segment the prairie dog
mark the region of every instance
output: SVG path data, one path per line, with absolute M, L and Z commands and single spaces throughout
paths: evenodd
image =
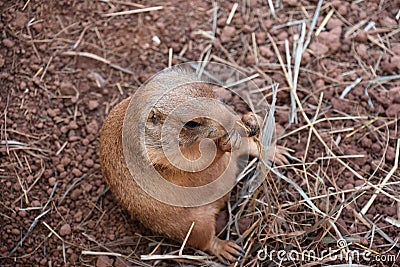
M 215 227 L 216 215 L 224 205 L 227 199 L 227 192 L 213 202 L 198 206 L 187 207 L 171 205 L 152 197 L 137 183 L 137 179 L 150 179 L 142 174 L 132 174 L 127 165 L 141 163 L 147 158 L 151 166 L 166 180 L 176 185 L 188 187 L 199 187 L 215 182 L 223 172 L 230 187 L 235 184 L 237 168 L 237 156 L 242 152 L 257 156 L 258 148 L 250 136 L 256 134 L 259 129 L 256 117 L 250 114 L 243 117 L 243 122 L 248 129 L 249 136 L 238 124 L 241 119 L 229 112 L 223 111 L 223 107 L 214 104 L 215 96 L 212 86 L 197 79 L 194 74 L 177 71 L 167 71 L 150 80 L 142 89 L 139 99 L 126 98 L 111 111 L 103 125 L 100 137 L 100 156 L 103 175 L 112 193 L 121 205 L 144 225 L 155 232 L 162 234 L 180 242 L 184 240 L 192 224 L 194 225 L 187 241 L 187 245 L 212 253 L 222 262 L 233 261 L 241 254 L 241 247 L 233 242 L 216 238 Z M 144 146 L 146 155 L 139 154 L 133 156 L 135 160 L 126 162 L 123 145 L 124 120 L 130 107 L 136 113 L 134 119 L 145 111 L 144 129 L 135 128 L 139 122 L 129 121 L 134 129 L 128 130 L 124 137 L 132 143 L 144 142 L 137 132 L 144 130 L 145 142 Z M 201 157 L 201 142 L 206 139 L 211 140 L 216 149 L 212 161 L 200 168 L 191 164 Z M 205 116 L 189 117 L 193 110 L 199 111 L 204 110 L 219 117 L 219 122 Z M 175 155 L 173 151 L 167 156 L 163 146 L 174 142 L 179 148 Z M 185 168 L 179 168 L 183 156 L 189 162 Z M 173 87 L 175 81 L 179 81 L 179 86 L 167 92 L 165 88 Z M 162 128 L 168 122 L 170 129 L 163 135 Z M 133 108 L 130 104 L 134 99 L 136 104 Z M 244 150 L 241 146 L 242 142 L 247 144 Z M 203 155 L 207 154 L 207 149 L 203 147 Z M 175 198 L 184 197 L 176 194 Z M 148 104 L 153 101 L 150 108 Z M 171 164 L 172 159 L 176 164 Z M 190 199 L 190 195 L 185 197 Z

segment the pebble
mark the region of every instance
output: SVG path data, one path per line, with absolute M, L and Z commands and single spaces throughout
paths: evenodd
M 22 217 L 26 217 L 27 213 L 25 210 L 20 210 L 18 213 L 19 216 Z
M 12 48 L 15 44 L 15 42 L 11 40 L 6 38 L 6 39 L 3 40 L 3 44 L 5 47 Z
M 106 256 L 103 255 L 98 257 L 96 263 L 96 267 L 108 267 L 113 265 L 113 260 L 107 256 Z
M 65 236 L 71 234 L 71 226 L 68 224 L 64 224 L 60 229 L 59 233 L 60 233 L 61 236 Z
M 72 83 L 68 82 L 62 82 L 60 86 L 60 91 L 62 95 L 75 95 L 76 93 L 76 91 L 75 91 L 73 86 Z
M 47 109 L 47 115 L 54 118 L 56 115 L 57 117 L 57 111 L 53 109 Z
M 355 40 L 360 43 L 365 43 L 367 42 L 368 36 L 366 31 L 363 30 L 361 31 L 355 36 Z
M 395 117 L 396 115 L 399 116 L 400 112 L 400 104 L 394 104 L 388 109 L 386 109 L 385 114 L 389 117 Z
M 98 131 L 99 131 L 99 127 L 97 122 L 96 120 L 92 120 L 87 126 L 86 129 L 89 134 L 97 135 Z
M 38 23 L 36 23 L 32 25 L 33 29 L 35 29 L 35 31 L 40 32 L 42 31 L 43 27 L 42 23 L 40 22 Z
M 21 12 L 17 12 L 15 18 L 13 22 L 13 26 L 14 25 L 19 28 L 24 28 L 28 21 L 28 19 L 25 14 Z
M 70 198 L 73 200 L 78 200 L 79 198 L 82 194 L 82 190 L 78 188 L 74 190 L 71 192 Z
M 314 42 L 310 44 L 310 48 L 316 56 L 322 56 L 329 52 L 329 48 L 327 46 L 321 43 L 317 42 Z
M 88 103 L 88 109 L 92 111 L 93 110 L 94 110 L 99 106 L 99 102 L 96 100 L 90 100 Z
M 266 40 L 267 35 L 266 34 L 265 32 L 259 32 L 255 34 L 256 36 L 257 45 L 258 43 L 259 45 L 264 43 Z
M 75 221 L 78 223 L 82 221 L 83 213 L 80 209 L 74 216 Z
M 67 157 L 63 157 L 61 160 L 61 164 L 64 166 L 68 166 L 70 164 L 71 160 L 71 159 Z
M 41 205 L 40 201 L 36 200 L 34 200 L 33 202 L 32 200 L 31 206 L 34 207 L 40 207 Z
M 339 49 L 341 45 L 341 41 L 340 39 L 342 31 L 341 27 L 337 27 L 329 31 L 319 33 L 318 39 L 332 50 L 335 51 Z
M 21 81 L 20 85 L 20 89 L 23 90 L 25 90 L 27 87 L 27 85 L 25 81 Z
M 52 177 L 48 179 L 48 182 L 50 186 L 54 186 L 56 182 L 56 178 L 54 177 Z
M 77 125 L 76 121 L 72 120 L 69 124 L 69 129 L 73 129 L 74 130 L 79 128 L 78 123 Z
M 396 153 L 394 148 L 392 147 L 388 147 L 388 148 L 385 155 L 386 160 L 390 163 L 393 163 L 394 165 L 395 153 Z
M 261 46 L 259 47 L 260 53 L 263 56 L 269 58 L 267 57 L 272 57 L 274 56 L 274 52 L 270 49 L 270 47 L 266 45 Z
M 93 167 L 94 163 L 94 161 L 93 160 L 89 158 L 90 159 L 86 159 L 84 163 L 85 166 L 89 168 Z
M 11 230 L 11 233 L 16 236 L 20 235 L 20 230 L 16 228 L 15 228 Z
M 77 177 L 78 177 L 82 176 L 82 172 L 77 168 L 73 168 L 72 170 L 72 174 Z
M 296 7 L 298 5 L 298 1 L 296 0 L 284 0 L 283 3 L 284 4 L 286 4 L 290 7 Z
M 235 27 L 229 26 L 225 26 L 222 31 L 220 38 L 223 43 L 230 41 L 232 37 L 236 34 L 236 30 Z
M 339 19 L 335 18 L 331 18 L 328 22 L 326 26 L 327 29 L 330 30 L 331 30 L 337 27 L 341 27 L 343 26 L 343 22 Z

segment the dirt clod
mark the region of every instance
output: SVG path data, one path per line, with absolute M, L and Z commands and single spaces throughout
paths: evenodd
M 253 79 L 268 102 L 272 102 L 271 83 L 279 83 L 275 113 L 277 144 L 287 148 L 291 157 L 287 166 L 276 168 L 298 187 L 269 172 L 259 180 L 252 180 L 252 171 L 230 193 L 231 218 L 227 208 L 219 213 L 216 222 L 221 238 L 229 237 L 245 247 L 246 257 L 241 259 L 243 267 L 271 265 L 273 261 L 256 261 L 258 248 L 278 251 L 289 248 L 301 252 L 317 246 L 318 250 L 336 250 L 336 239 L 356 240 L 348 247 L 362 255 L 373 250 L 379 253 L 398 255 L 396 248 L 389 240 L 398 241 L 400 229 L 388 222 L 388 217 L 398 221 L 398 191 L 399 175 L 397 169 L 379 194 L 376 187 L 380 185 L 394 165 L 399 134 L 400 92 L 398 75 L 400 71 L 400 45 L 398 11 L 398 1 L 324 1 L 313 32 L 308 34 L 318 1 L 303 0 L 263 1 L 257 0 L 239 1 L 229 26 L 226 21 L 236 1 L 215 1 L 218 7 L 214 10 L 213 1 L 48 1 L 0 1 L 0 186 L 0 266 L 136 266 L 142 254 L 176 254 L 180 244 L 151 232 L 120 208 L 116 199 L 107 189 L 101 173 L 98 155 L 100 130 L 106 116 L 117 103 L 135 93 L 138 87 L 150 77 L 168 66 L 170 47 L 173 51 L 172 64 L 208 59 L 212 61 L 231 65 Z M 194 266 L 217 265 L 216 260 L 196 261 L 184 259 L 139 262 L 143 265 L 174 266 Z M 236 94 L 220 87 L 216 92 L 219 99 L 240 113 L 250 110 Z M 310 44 L 302 53 L 296 84 L 292 82 L 296 75 L 296 54 L 303 20 L 306 24 L 305 43 L 310 35 Z M 286 266 L 350 264 L 346 259 L 321 263 L 318 256 L 309 261 L 284 262 Z M 162 9 L 127 15 L 103 16 L 112 13 L 162 5 Z M 353 263 L 371 266 L 396 266 L 397 262 L 376 262 L 353 259 Z M 373 196 L 377 196 L 364 216 L 372 223 L 360 222 L 361 211 Z M 121 257 L 81 254 L 85 251 L 120 253 Z M 244 88 L 253 104 L 262 100 Z M 306 200 L 304 193 L 324 214 L 317 212 Z M 66 243 L 56 237 L 43 222 L 62 237 Z M 183 253 L 191 255 L 198 252 L 186 247 Z M 325 25 L 321 25 L 331 9 L 333 13 Z M 332 218 L 341 234 L 326 219 Z M 274 15 L 268 3 L 274 4 Z M 35 218 L 40 218 L 31 230 Z M 354 244 L 362 244 L 367 250 Z
M 59 233 L 60 233 L 61 236 L 66 236 L 70 234 L 71 234 L 71 226 L 68 224 L 64 224 L 60 229 Z

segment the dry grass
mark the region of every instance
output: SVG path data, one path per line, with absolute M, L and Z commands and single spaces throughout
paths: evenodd
M 377 235 L 386 241 L 388 251 L 395 246 L 400 250 L 399 239 L 392 240 L 387 233 L 387 226 L 400 227 L 400 223 L 397 219 L 382 214 L 373 221 L 366 215 L 379 196 L 388 197 L 399 210 L 400 202 L 399 189 L 400 183 L 399 162 L 400 138 L 395 144 L 395 162 L 386 162 L 385 155 L 390 144 L 388 126 L 398 123 L 399 118 L 377 118 L 373 120 L 367 116 L 358 114 L 344 114 L 336 111 L 324 101 L 324 91 L 316 92 L 302 87 L 299 81 L 302 75 L 315 75 L 343 88 L 340 98 L 344 100 L 355 86 L 364 86 L 368 98 L 367 89 L 374 86 L 383 86 L 388 82 L 399 79 L 399 75 L 379 77 L 366 81 L 359 77 L 353 83 L 345 83 L 301 66 L 301 61 L 311 41 L 323 30 L 324 26 L 337 12 L 322 0 L 314 7 L 306 7 L 314 12 L 312 19 L 307 17 L 277 27 L 298 27 L 298 37 L 294 43 L 284 42 L 285 51 L 281 49 L 272 35 L 268 34 L 269 43 L 278 59 L 278 63 L 258 64 L 258 48 L 254 32 L 247 44 L 247 51 L 255 57 L 254 67 L 243 67 L 235 58 L 216 38 L 218 6 L 214 0 L 210 18 L 212 26 L 209 32 L 199 32 L 201 36 L 210 39 L 199 59 L 203 61 L 209 60 L 229 65 L 247 74 L 250 80 L 257 78 L 269 84 L 267 69 L 283 73 L 287 83 L 274 90 L 275 86 L 266 87 L 264 94 L 273 101 L 263 133 L 272 133 L 271 129 L 273 114 L 279 111 L 279 107 L 275 107 L 275 98 L 278 90 L 290 91 L 291 103 L 289 120 L 296 128 L 279 137 L 278 142 L 283 143 L 289 139 L 300 142 L 306 137 L 304 153 L 299 159 L 289 155 L 290 164 L 275 166 L 268 163 L 268 152 L 257 163 L 254 159 L 238 177 L 239 183 L 232 194 L 228 206 L 229 220 L 222 237 L 236 241 L 244 248 L 244 254 L 234 266 L 262 266 L 273 261 L 276 266 L 310 266 L 335 264 L 338 260 L 333 260 L 328 256 L 337 255 L 344 251 L 355 251 L 381 254 L 371 248 Z M 105 255 L 119 257 L 137 266 L 167 265 L 171 262 L 182 264 L 220 266 L 217 261 L 203 252 L 191 249 L 184 249 L 185 243 L 180 248 L 164 240 L 156 241 L 149 237 L 142 238 L 154 246 L 154 252 L 144 256 L 137 253 L 126 254 L 119 246 L 136 246 L 123 239 L 119 244 L 103 244 L 87 234 L 83 234 L 93 246 L 87 247 L 66 241 L 51 227 L 45 222 L 45 216 L 52 209 L 57 210 L 57 205 L 61 204 L 71 191 L 86 175 L 74 181 L 69 181 L 69 186 L 57 203 L 53 201 L 52 193 L 41 213 L 33 222 L 16 247 L 11 252 L 11 256 L 41 221 L 48 230 L 48 236 L 55 235 L 62 243 L 65 258 L 65 244 L 79 248 L 86 257 Z M 364 156 L 343 153 L 339 156 L 336 148 L 343 138 L 353 138 L 355 133 L 363 131 L 367 135 L 378 132 L 379 141 L 385 144 L 385 149 L 371 174 L 355 169 L 352 159 Z M 49 152 L 31 144 L 1 138 L 0 149 L 6 152 L 10 161 L 23 166 L 22 161 L 14 151 L 23 151 L 29 157 L 45 158 Z M 63 56 L 87 57 L 107 65 L 116 70 L 127 74 L 134 75 L 130 70 L 119 66 L 104 57 L 83 51 L 72 51 L 84 40 L 85 28 L 77 41 L 63 40 L 74 48 L 59 54 Z M 314 251 L 316 256 L 304 260 L 300 259 L 280 262 L 276 253 L 264 262 L 257 259 L 257 253 L 265 250 L 270 251 Z M 163 6 L 147 7 L 126 2 L 109 0 L 110 5 L 132 5 L 137 9 L 108 13 L 101 16 L 112 17 L 161 10 Z M 393 54 L 388 43 L 389 37 L 397 33 L 393 30 L 380 34 L 368 33 L 368 40 L 386 53 Z M 361 224 L 367 227 L 366 231 L 351 234 L 338 222 L 345 212 L 353 214 L 351 228 Z M 364 183 L 345 190 L 337 186 L 337 181 L 343 178 L 344 171 L 348 171 Z M 23 193 L 15 202 L 22 200 L 29 204 L 28 194 L 44 172 L 39 172 L 29 187 L 17 176 Z M 347 30 L 344 36 L 353 37 L 368 22 L 363 20 L 351 26 L 343 17 Z M 352 122 L 352 126 L 344 129 L 326 128 L 339 120 Z M 172 65 L 172 60 L 191 61 L 168 49 L 168 66 Z M 236 12 L 241 12 L 239 4 L 234 4 L 226 21 L 227 26 L 231 23 Z M 299 92 L 317 99 L 317 106 L 308 105 L 307 100 L 299 98 Z M 265 135 L 261 139 L 262 148 L 270 147 L 272 135 Z M 317 142 L 322 149 L 318 158 L 309 152 L 314 146 L 313 142 Z M 53 58 L 37 74 L 42 81 Z M 249 219 L 251 225 L 242 233 L 239 225 L 245 219 Z M 369 196 L 369 201 L 363 206 L 359 206 L 358 199 L 363 196 Z M 281 11 L 272 9 L 275 1 L 268 0 L 272 16 Z M 3 137 L 12 131 L 5 122 L 2 132 Z M 215 47 L 220 49 L 225 58 L 212 54 Z M 316 25 L 322 11 L 327 13 L 321 24 Z M 348 71 L 368 70 L 361 64 Z M 39 55 L 36 48 L 36 41 L 31 39 L 32 49 Z M 55 153 L 59 155 L 66 146 L 66 141 Z M 347 240 L 341 248 L 337 246 L 338 240 Z M 320 253 L 330 248 L 332 255 Z M 385 223 L 385 227 L 379 226 L 376 222 Z M 384 123 L 379 125 L 373 124 L 378 120 Z M 195 68 L 204 70 L 204 66 L 195 66 Z M 6 123 L 7 110 L 3 114 Z M 26 134 L 14 131 L 18 136 Z M 53 193 L 58 189 L 56 184 L 53 189 Z M 327 116 L 328 112 L 338 116 Z M 28 0 L 23 8 L 30 4 Z M 94 203 L 93 209 L 99 208 Z M 62 31 L 68 31 L 67 26 Z M 163 255 L 155 254 L 161 251 Z M 351 259 L 343 262 L 350 263 Z

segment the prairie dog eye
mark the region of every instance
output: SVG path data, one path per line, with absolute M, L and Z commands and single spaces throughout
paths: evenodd
M 184 127 L 191 129 L 197 128 L 197 127 L 201 126 L 201 124 L 195 121 L 187 121 L 189 122 L 185 123 Z
M 147 121 L 150 122 L 151 122 L 156 125 L 160 124 L 161 120 L 160 116 L 157 110 L 153 109 L 152 109 L 149 114 Z

